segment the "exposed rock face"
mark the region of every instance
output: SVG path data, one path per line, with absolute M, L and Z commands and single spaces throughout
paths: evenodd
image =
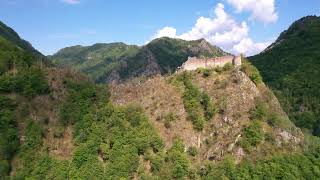
M 199 46 L 196 46 L 190 47 L 191 51 L 195 54 L 197 54 L 201 51 L 206 51 L 210 52 L 211 50 L 212 45 L 211 45 L 206 41 L 207 40 L 201 39 L 199 44 L 197 45 Z
M 147 59 L 148 62 L 145 69 L 144 74 L 144 75 L 149 76 L 157 74 L 161 74 L 161 71 L 159 66 L 156 62 L 154 56 L 153 57 L 152 53 L 150 53 Z
M 283 143 L 288 144 L 288 143 L 299 144 L 301 142 L 301 138 L 300 138 L 285 130 L 279 129 L 277 129 L 277 135 L 276 142 L 278 146 L 281 146 Z M 301 130 L 300 132 L 297 132 L 302 134 Z
M 107 78 L 106 82 L 111 83 L 111 84 L 118 83 L 120 80 L 120 76 L 118 72 L 114 70 L 114 72 L 113 70 Z
M 144 76 L 149 76 L 154 75 L 161 74 L 161 69 L 159 65 L 158 66 L 157 61 L 153 53 L 152 53 L 146 46 L 142 52 L 142 56 L 146 58 L 145 59 L 146 63 L 142 66 L 133 72 L 131 77 Z

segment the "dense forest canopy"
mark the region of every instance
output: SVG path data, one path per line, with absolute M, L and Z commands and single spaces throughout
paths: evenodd
M 259 69 L 265 83 L 273 89 L 280 102 L 292 121 L 298 126 L 309 130 L 315 135 L 320 135 L 320 77 L 320 53 L 319 49 L 320 45 L 320 18 L 316 16 L 307 16 L 297 21 L 290 26 L 288 30 L 284 31 L 279 37 L 276 42 L 271 45 L 263 52 L 250 58 L 251 62 Z

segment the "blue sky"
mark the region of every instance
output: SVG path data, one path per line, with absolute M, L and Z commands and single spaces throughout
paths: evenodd
M 259 52 L 273 41 L 284 30 L 294 21 L 306 15 L 320 15 L 320 0 L 160 0 L 67 0 L 0 0 L 0 20 L 11 27 L 36 48 L 46 55 L 54 53 L 61 48 L 77 44 L 88 45 L 100 42 L 117 42 L 121 41 L 130 44 L 142 45 L 156 37 L 166 36 L 190 40 L 200 38 L 206 38 L 210 43 L 215 44 L 230 52 L 237 53 L 242 52 L 251 55 Z

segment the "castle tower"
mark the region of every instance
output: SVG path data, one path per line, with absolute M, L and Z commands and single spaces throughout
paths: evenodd
M 240 66 L 242 63 L 242 54 L 239 56 L 235 56 L 233 61 L 233 65 L 236 66 Z

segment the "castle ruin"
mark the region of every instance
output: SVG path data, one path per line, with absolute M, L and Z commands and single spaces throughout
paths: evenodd
M 192 57 L 188 57 L 188 60 L 182 64 L 182 66 L 178 69 L 183 70 L 189 70 L 187 71 L 195 70 L 199 68 L 208 68 L 219 67 L 223 67 L 225 64 L 230 63 L 235 66 L 240 66 L 242 62 L 241 61 L 241 56 L 234 56 L 231 55 L 227 56 L 212 58 L 202 58 Z

